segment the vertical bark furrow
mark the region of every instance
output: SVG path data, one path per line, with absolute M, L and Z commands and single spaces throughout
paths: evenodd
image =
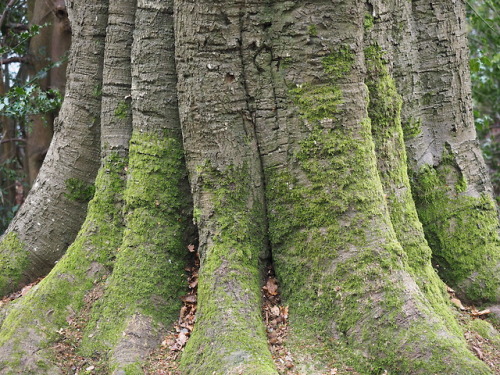
M 108 357 L 112 374 L 141 373 L 141 365 L 147 355 L 161 340 L 162 328 L 173 323 L 178 316 L 180 305 L 180 296 L 184 288 L 184 270 L 187 252 L 184 237 L 188 220 L 191 216 L 189 210 L 189 191 L 183 153 L 181 131 L 177 105 L 172 6 L 172 0 L 161 4 L 151 1 L 139 1 L 136 15 L 132 56 L 133 68 L 132 77 L 132 99 L 133 131 L 130 148 L 127 185 L 124 195 L 125 230 L 122 243 L 115 262 L 115 266 L 100 304 L 95 309 L 84 340 L 83 351 L 89 355 L 96 351 Z
M 91 1 L 84 4 L 77 2 L 67 4 L 72 23 L 73 36 L 79 40 L 72 46 L 68 68 L 68 84 L 65 95 L 65 99 L 58 118 L 55 122 L 55 134 L 41 170 L 25 202 L 5 233 L 14 233 L 20 243 L 18 254 L 22 261 L 14 265 L 2 260 L 6 252 L 10 250 L 3 237 L 0 246 L 0 274 L 11 275 L 0 284 L 0 294 L 17 289 L 21 284 L 29 282 L 49 271 L 61 256 L 75 237 L 85 217 L 89 194 L 80 194 L 82 190 L 88 190 L 93 183 L 99 166 L 99 132 L 101 101 L 100 96 L 95 94 L 96 88 L 101 87 L 105 29 L 107 20 L 107 1 Z M 10 271 L 2 268 L 9 263 Z
M 132 35 L 134 28 L 134 23 L 136 4 L 135 0 L 118 1 L 110 0 L 108 23 L 106 31 L 106 45 L 104 59 L 102 86 L 95 89 L 102 92 L 101 129 L 101 138 L 103 157 L 109 152 L 118 152 L 126 156 L 128 150 L 128 145 L 132 131 L 131 92 L 131 59 Z
M 183 370 L 189 374 L 210 374 L 214 372 L 228 374 L 276 374 L 268 348 L 260 313 L 260 287 L 259 256 L 263 254 L 266 245 L 262 174 L 253 129 L 253 118 L 249 110 L 241 59 L 242 17 L 246 17 L 246 8 L 240 1 L 210 2 L 176 1 L 176 48 L 180 112 L 186 156 L 194 202 L 194 215 L 199 231 L 199 247 L 201 263 L 198 288 L 198 305 L 196 326 L 182 357 Z

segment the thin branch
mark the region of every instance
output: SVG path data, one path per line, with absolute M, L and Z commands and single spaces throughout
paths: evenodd
M 470 2 L 466 0 L 465 2 L 481 21 L 490 29 L 495 33 L 498 33 L 498 31 L 491 26 L 477 11 L 471 4 Z
M 22 31 L 28 31 L 29 29 L 28 25 L 21 23 L 10 23 L 6 25 L 7 28 L 11 30 Z
M 10 0 L 8 4 L 6 6 L 0 18 L 0 28 L 2 27 L 4 23 L 8 13 L 11 7 L 13 7 L 13 6 L 17 0 Z
M 0 59 L 0 64 L 1 64 L 20 63 L 29 61 L 28 57 L 24 56 L 16 56 L 12 57 L 3 59 Z
M 21 138 L 12 138 L 10 139 L 1 140 L 0 143 L 1 144 L 11 142 L 22 142 L 26 143 L 26 140 Z

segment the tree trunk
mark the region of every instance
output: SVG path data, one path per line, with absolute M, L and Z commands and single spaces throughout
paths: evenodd
M 99 136 L 101 91 L 102 83 L 102 62 L 104 50 L 104 40 L 107 15 L 105 3 L 99 1 L 86 4 L 84 9 L 80 8 L 84 5 L 69 3 L 68 9 L 72 24 L 73 35 L 76 41 L 72 48 L 68 70 L 68 83 L 63 106 L 55 123 L 55 134 L 42 169 L 23 205 L 0 241 L 0 293 L 6 293 L 47 273 L 55 264 L 73 240 L 85 217 L 87 204 L 92 195 L 94 178 L 99 164 Z
M 405 2 L 400 0 L 393 6 L 379 2 L 374 9 L 376 16 L 375 25 L 379 24 L 390 9 L 397 9 L 390 18 L 400 20 L 401 27 L 409 31 L 404 33 L 397 32 L 397 25 L 393 26 L 392 34 L 397 41 L 392 47 L 381 35 L 378 40 L 384 49 L 394 50 L 396 78 L 404 102 L 402 115 L 409 157 L 409 164 L 415 201 L 426 236 L 433 251 L 433 261 L 443 279 L 457 290 L 462 298 L 470 301 L 500 303 L 500 243 L 497 210 L 491 195 L 492 191 L 487 169 L 477 142 L 472 113 L 471 91 L 468 64 L 467 34 L 464 3 L 443 0 L 430 2 L 424 1 Z
M 486 182 L 476 198 L 471 187 L 456 196 L 444 184 L 460 185 L 453 160 L 475 153 L 472 149 L 455 149 L 451 139 L 441 140 L 445 130 L 430 132 L 437 126 L 422 92 L 437 88 L 424 81 L 426 58 L 415 49 L 424 44 L 435 49 L 454 40 L 455 24 L 463 11 L 460 4 L 431 1 L 433 9 L 452 9 L 452 13 L 422 12 L 428 4 L 395 0 L 388 2 L 340 1 L 195 1 L 111 0 L 110 4 L 104 61 L 101 127 L 101 168 L 96 180 L 96 192 L 79 235 L 49 275 L 31 293 L 3 309 L 0 330 L 0 374 L 19 373 L 54 374 L 63 373 L 53 356 L 56 331 L 79 319 L 85 329 L 77 352 L 104 374 L 142 374 L 142 363 L 177 317 L 186 255 L 185 246 L 197 242 L 200 258 L 196 324 L 179 363 L 179 373 L 200 375 L 223 374 L 278 374 L 268 347 L 260 309 L 262 276 L 268 262 L 275 267 L 284 303 L 289 306 L 289 334 L 285 343 L 299 373 L 322 374 L 349 367 L 363 374 L 493 374 L 492 370 L 469 350 L 447 298 L 446 287 L 431 266 L 431 256 L 438 260 L 445 253 L 462 268 L 461 257 L 437 246 L 433 236 L 436 224 L 427 212 L 441 202 L 442 227 L 448 229 L 461 224 L 452 213 L 462 196 L 473 200 L 465 208 L 469 216 L 492 215 Z M 485 295 L 474 294 L 483 271 L 497 267 L 493 217 L 472 233 L 475 239 L 485 238 L 481 261 L 475 256 L 479 276 L 453 279 L 471 299 L 494 300 L 500 283 L 493 275 Z M 440 141 L 439 162 L 426 166 L 414 157 L 423 143 L 433 150 Z M 441 25 L 432 20 L 437 13 L 447 27 L 437 43 L 421 34 Z M 429 94 L 436 108 L 457 113 L 448 90 L 445 98 Z M 465 78 L 463 55 L 447 68 Z M 191 209 L 199 239 L 188 238 Z M 422 127 L 412 133 L 408 120 L 421 117 Z M 482 168 L 480 158 L 466 160 Z M 402 61 L 401 54 L 411 57 L 407 64 Z M 477 214 L 478 200 L 485 203 Z M 466 94 L 460 105 L 468 106 Z M 459 51 L 450 43 L 450 53 Z
M 47 69 L 52 64 L 59 62 L 60 66 L 49 69 L 37 82 L 42 90 L 55 89 L 60 91 L 64 95 L 66 79 L 66 72 L 67 62 L 63 60 L 70 48 L 71 42 L 71 31 L 66 7 L 63 0 L 34 0 L 29 2 L 30 23 L 34 25 L 44 25 L 41 29 L 39 34 L 31 38 L 29 47 L 30 65 L 30 75 L 33 76 Z M 26 143 L 25 170 L 27 174 L 27 182 L 31 186 L 37 176 L 50 145 L 53 134 L 53 124 L 56 113 L 49 113 L 44 115 L 32 116 L 27 127 Z

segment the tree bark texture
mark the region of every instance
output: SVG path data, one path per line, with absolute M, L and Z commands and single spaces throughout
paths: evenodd
M 412 2 L 396 1 L 391 3 L 372 2 L 375 40 L 387 53 L 403 101 L 402 120 L 408 154 L 409 168 L 415 202 L 428 240 L 433 252 L 433 261 L 444 280 L 455 288 L 465 300 L 499 302 L 500 240 L 498 234 L 497 210 L 491 196 L 492 190 L 476 137 L 472 113 L 470 78 L 468 67 L 468 50 L 466 37 L 465 4 L 460 1 L 418 1 Z
M 102 63 L 103 59 L 105 30 L 107 23 L 107 3 L 99 1 L 85 4 L 69 3 L 68 9 L 76 42 L 72 47 L 68 72 L 68 82 L 63 106 L 55 123 L 54 138 L 41 171 L 23 205 L 2 238 L 0 244 L 0 292 L 6 293 L 47 273 L 59 259 L 76 235 L 85 217 L 86 209 L 99 163 L 100 89 L 102 82 Z
M 101 167 L 96 180 L 96 192 L 79 235 L 50 274 L 24 298 L 3 308 L 0 320 L 0 373 L 60 374 L 51 354 L 55 331 L 86 309 L 92 308 L 78 354 L 102 361 L 102 374 L 142 374 L 142 363 L 177 317 L 185 261 L 191 217 L 197 226 L 200 258 L 196 324 L 180 360 L 179 374 L 279 374 L 269 351 L 260 309 L 262 276 L 267 263 L 274 264 L 284 303 L 289 306 L 289 333 L 285 346 L 295 359 L 296 372 L 320 375 L 348 365 L 363 374 L 492 374 L 492 370 L 469 350 L 448 300 L 446 288 L 430 262 L 439 262 L 443 277 L 471 300 L 497 303 L 500 282 L 493 273 L 498 264 L 498 224 L 482 162 L 476 152 L 469 110 L 468 81 L 463 51 L 462 5 L 452 1 L 262 1 L 110 0 L 104 63 L 101 127 Z M 456 208 L 466 202 L 462 210 L 477 228 L 466 232 Z M 460 247 L 444 246 L 453 239 Z M 451 272 L 442 265 L 456 266 Z

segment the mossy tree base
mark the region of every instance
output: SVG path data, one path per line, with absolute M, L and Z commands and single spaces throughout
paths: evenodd
M 0 326 L 0 374 L 59 374 L 50 350 L 61 328 L 81 309 L 89 292 L 98 287 L 106 292 L 93 306 L 78 353 L 102 361 L 100 368 L 113 375 L 140 374 L 143 359 L 160 340 L 163 329 L 175 320 L 180 304 L 187 244 L 196 244 L 200 257 L 196 324 L 180 360 L 181 373 L 200 375 L 226 374 L 277 375 L 267 343 L 261 312 L 261 283 L 265 265 L 272 261 L 280 282 L 282 301 L 289 306 L 289 338 L 285 344 L 292 352 L 297 370 L 310 374 L 328 373 L 337 366 L 366 374 L 412 374 L 487 375 L 493 372 L 469 350 L 430 259 L 440 262 L 443 276 L 460 287 L 459 291 L 476 300 L 498 300 L 498 220 L 493 203 L 486 193 L 477 194 L 451 145 L 435 161 L 408 175 L 404 138 L 416 141 L 429 131 L 414 112 L 405 113 L 409 88 L 393 72 L 397 43 L 388 42 L 394 35 L 411 34 L 415 19 L 422 19 L 423 1 L 316 1 L 137 1 L 113 1 L 110 17 L 106 72 L 103 90 L 102 163 L 85 224 L 67 253 L 44 281 L 7 309 Z M 406 10 L 404 21 L 377 12 L 399 4 Z M 184 240 L 193 217 L 199 235 L 193 242 Z M 24 242 L 11 235 L 9 245 L 16 251 L 24 247 Z M 121 63 L 119 83 L 113 83 L 112 64 Z M 3 283 L 14 283 L 20 272 L 3 274 Z M 434 6 L 449 6 L 449 0 L 435 0 Z M 8 260 L 22 265 L 23 256 Z M 489 328 L 476 323 L 486 336 Z M 83 187 L 73 181 L 71 187 Z

